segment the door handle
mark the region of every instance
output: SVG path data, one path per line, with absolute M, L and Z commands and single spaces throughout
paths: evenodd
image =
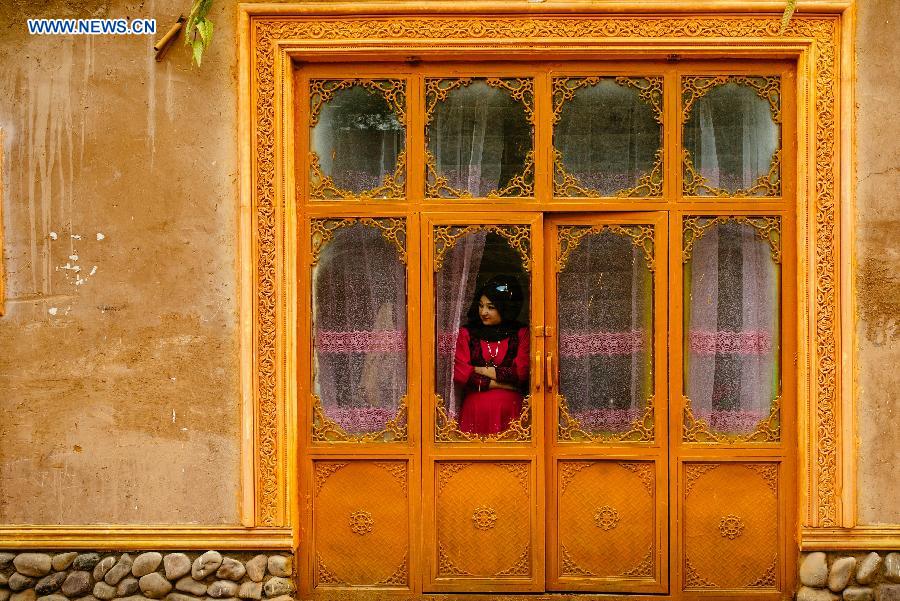
M 546 356 L 546 367 L 547 371 L 546 378 L 546 382 L 547 390 L 550 391 L 553 389 L 554 379 L 553 367 L 552 358 L 552 353 L 548 352 Z
M 541 357 L 540 352 L 536 352 L 534 358 L 534 363 L 532 367 L 532 372 L 534 375 L 534 385 L 536 390 L 540 391 L 542 384 L 541 378 L 543 367 L 541 364 Z

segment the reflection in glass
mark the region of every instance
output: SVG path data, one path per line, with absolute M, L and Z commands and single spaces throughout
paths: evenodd
M 778 368 L 779 344 L 779 305 L 780 271 L 769 242 L 761 238 L 753 226 L 733 220 L 722 220 L 710 226 L 710 219 L 696 219 L 698 226 L 708 228 L 694 243 L 685 267 L 685 390 L 695 418 L 705 420 L 714 432 L 722 434 L 751 434 L 759 422 L 770 416 L 773 400 L 779 395 L 780 379 Z
M 508 90 L 489 85 L 486 80 L 474 80 L 466 86 L 463 81 L 450 83 L 459 85 L 448 91 L 433 92 L 437 100 L 427 126 L 427 149 L 433 162 L 434 173 L 428 173 L 428 196 L 452 197 L 464 195 L 476 197 L 485 197 L 492 193 L 509 196 L 526 196 L 532 193 L 533 177 L 529 166 L 532 147 L 532 124 L 524 103 L 513 98 Z M 426 83 L 433 87 L 439 84 L 436 79 Z M 530 80 L 520 84 L 528 87 L 532 85 Z
M 444 402 L 444 410 L 451 419 L 456 420 L 461 431 L 468 434 L 489 435 L 503 432 L 522 412 L 529 379 L 529 276 L 523 269 L 522 258 L 503 237 L 493 232 L 480 230 L 461 236 L 445 255 L 440 268 L 435 275 L 436 327 L 436 390 Z
M 349 434 L 374 433 L 384 430 L 397 412 L 400 401 L 406 395 L 406 269 L 398 257 L 398 248 L 384 238 L 378 227 L 357 223 L 333 231 L 333 237 L 323 248 L 313 271 L 313 314 L 314 392 L 320 399 L 326 416 Z
M 776 154 L 780 147 L 780 124 L 773 115 L 773 108 L 768 100 L 760 97 L 755 89 L 747 85 L 730 82 L 715 87 L 694 102 L 684 127 L 684 148 L 689 154 L 693 167 L 705 181 L 706 187 L 700 186 L 692 190 L 690 173 L 686 174 L 686 194 L 712 195 L 718 189 L 728 193 L 738 193 L 752 195 L 776 195 L 781 191 L 774 173 L 775 180 L 760 186 L 760 177 L 765 182 L 777 158 Z
M 554 144 L 565 172 L 557 174 L 557 194 L 568 196 L 611 196 L 638 186 L 642 176 L 649 176 L 656 164 L 656 155 L 662 146 L 662 129 L 653 106 L 641 98 L 638 89 L 619 84 L 612 78 L 603 78 L 597 84 L 582 86 L 574 92 L 572 98 L 563 102 L 553 134 Z M 577 179 L 574 186 L 562 185 L 565 173 Z M 555 87 L 567 82 L 570 86 L 585 80 L 566 80 L 555 82 Z M 636 193 L 649 196 L 654 194 L 652 190 L 646 189 Z M 657 194 L 661 193 L 661 176 Z
M 626 233 L 605 228 L 599 232 L 586 225 L 560 229 L 560 240 L 568 239 L 577 244 L 558 273 L 559 393 L 563 396 L 570 416 L 578 421 L 582 430 L 590 434 L 621 434 L 630 430 L 633 424 L 641 419 L 652 395 L 652 275 L 646 254 Z
M 331 98 L 322 104 L 317 121 L 311 132 L 311 149 L 316 155 L 322 175 L 331 179 L 336 187 L 352 193 L 361 193 L 378 188 L 388 178 L 394 174 L 405 145 L 405 132 L 399 116 L 382 94 L 361 85 L 354 85 L 334 92 Z

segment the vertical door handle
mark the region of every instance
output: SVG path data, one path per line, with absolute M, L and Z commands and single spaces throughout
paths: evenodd
M 553 389 L 554 380 L 554 376 L 552 358 L 552 353 L 548 352 L 546 356 L 546 366 L 547 372 L 546 376 L 547 388 L 548 391 Z
M 541 378 L 543 367 L 541 364 L 541 357 L 540 352 L 536 352 L 534 356 L 534 362 L 531 368 L 531 371 L 534 375 L 534 385 L 536 390 L 538 391 L 541 389 L 542 383 Z

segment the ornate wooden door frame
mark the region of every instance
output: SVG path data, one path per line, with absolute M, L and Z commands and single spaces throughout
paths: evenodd
M 800 487 L 798 536 L 802 548 L 813 548 L 855 527 L 855 473 L 852 378 L 852 294 L 849 269 L 852 235 L 852 1 L 805 2 L 780 33 L 782 1 L 719 3 L 713 9 L 701 2 L 646 2 L 522 4 L 491 2 L 352 4 L 240 5 L 241 276 L 243 417 L 242 520 L 246 527 L 293 527 L 295 548 L 299 543 L 297 393 L 294 375 L 298 362 L 296 269 L 298 236 L 295 197 L 291 61 L 369 61 L 386 53 L 407 57 L 463 55 L 470 60 L 502 56 L 566 57 L 576 54 L 607 58 L 695 57 L 790 58 L 797 63 L 798 133 L 797 279 L 799 331 L 797 345 Z M 857 546 L 875 545 L 857 535 Z

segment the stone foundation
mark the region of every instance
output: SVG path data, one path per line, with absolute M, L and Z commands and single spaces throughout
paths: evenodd
M 202 599 L 292 601 L 294 592 L 292 556 L 287 554 L 220 553 L 216 551 L 201 553 L 161 553 L 152 551 L 127 553 L 63 552 L 52 553 L 32 552 L 0 552 L 0 601 L 97 601 L 161 599 L 168 601 L 196 601 Z
M 889 553 L 847 554 L 816 552 L 802 555 L 800 565 L 800 588 L 796 597 L 797 601 L 900 601 L 900 553 L 895 552 Z

